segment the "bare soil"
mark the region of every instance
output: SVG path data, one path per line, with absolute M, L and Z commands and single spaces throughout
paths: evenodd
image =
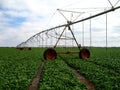
M 40 66 L 36 75 L 31 82 L 31 84 L 29 86 L 28 90 L 38 90 L 39 81 L 41 77 L 43 66 L 44 68 L 44 63 L 46 62 L 42 62 L 42 64 Z
M 72 68 L 72 70 L 77 77 L 79 81 L 80 80 L 83 84 L 85 84 L 88 90 L 96 90 L 95 87 L 95 85 L 89 80 L 79 73 L 78 72 L 76 69 Z

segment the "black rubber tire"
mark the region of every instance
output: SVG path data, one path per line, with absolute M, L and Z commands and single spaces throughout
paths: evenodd
M 47 60 L 52 60 L 57 58 L 57 54 L 55 50 L 53 48 L 49 48 L 45 50 L 44 55 L 44 59 Z
M 90 51 L 86 48 L 85 48 L 81 49 L 81 51 L 79 53 L 79 58 L 81 59 L 85 59 L 90 58 Z

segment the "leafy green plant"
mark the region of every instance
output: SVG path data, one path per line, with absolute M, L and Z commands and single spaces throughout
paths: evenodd
M 31 81 L 34 77 L 36 75 L 38 68 L 41 63 L 41 58 L 40 51 L 35 49 L 32 51 L 20 51 L 13 48 L 0 48 L 1 49 L 0 54 L 0 90 L 27 90 L 28 87 Z
M 57 60 L 59 59 L 51 61 L 46 61 L 46 63 L 43 71 L 42 78 L 40 81 L 40 90 L 86 90 L 85 84 L 84 86 L 80 81 L 78 81 L 76 77 L 73 73 L 71 69 L 61 60 Z
M 74 67 L 78 69 L 77 70 L 90 80 L 94 83 L 95 83 L 98 90 L 119 90 L 120 88 L 120 73 L 119 75 L 120 63 L 119 58 L 120 54 L 117 52 L 119 52 L 119 48 L 117 51 L 112 48 L 111 49 L 116 52 L 113 52 L 110 50 L 106 52 L 106 50 L 102 48 L 102 51 L 100 48 L 96 49 L 98 48 L 94 49 L 93 48 L 92 53 L 93 54 L 90 59 L 85 60 L 79 59 L 66 59 L 69 57 L 64 57 L 65 59 L 68 63 L 69 64 Z M 118 54 L 113 54 L 116 53 Z M 114 56 L 115 55 L 117 56 Z

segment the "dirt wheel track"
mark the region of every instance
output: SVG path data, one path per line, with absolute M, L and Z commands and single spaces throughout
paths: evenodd
M 72 68 L 72 70 L 77 77 L 79 81 L 80 80 L 83 84 L 85 84 L 87 88 L 87 90 L 96 90 L 95 87 L 95 85 L 89 80 L 79 73 L 78 72 L 76 69 Z
M 85 86 L 86 84 L 87 90 L 96 90 L 96 88 L 95 84 L 94 84 L 88 79 L 78 72 L 76 68 L 73 66 L 67 63 L 69 62 L 65 61 L 62 57 L 62 59 L 72 70 L 76 76 L 78 80 L 84 84 Z
M 28 88 L 28 90 L 38 90 L 39 85 L 38 87 L 39 84 L 39 81 L 41 77 L 42 73 L 42 70 L 44 66 L 45 62 L 46 61 L 43 61 L 38 70 L 37 74 L 36 75 L 31 82 L 31 83 Z

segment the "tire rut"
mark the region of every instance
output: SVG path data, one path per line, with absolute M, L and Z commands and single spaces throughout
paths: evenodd
M 88 79 L 81 74 L 80 75 L 80 71 L 79 73 L 76 68 L 73 66 L 69 64 L 68 63 L 68 62 L 62 59 L 72 70 L 75 75 L 76 75 L 77 79 L 85 85 L 86 85 L 87 89 L 88 90 L 96 90 L 96 88 L 95 84 L 94 84 Z
M 72 70 L 77 77 L 79 81 L 80 80 L 83 84 L 85 84 L 87 88 L 87 90 L 96 90 L 95 87 L 95 85 L 89 80 L 79 73 L 78 72 L 77 70 L 71 67 Z
M 38 70 L 37 74 L 36 75 L 31 82 L 30 86 L 29 84 L 28 90 L 38 90 L 39 81 L 41 77 L 42 73 L 42 70 L 44 66 L 45 62 L 46 61 L 43 61 Z

